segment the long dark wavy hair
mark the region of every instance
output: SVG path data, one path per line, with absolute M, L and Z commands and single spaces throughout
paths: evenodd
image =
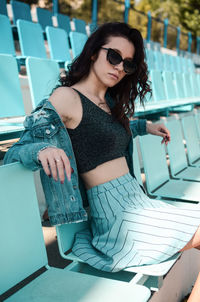
M 109 37 L 123 37 L 132 42 L 135 48 L 134 61 L 136 64 L 136 69 L 134 73 L 130 75 L 126 75 L 122 80 L 113 87 L 109 87 L 107 91 L 113 100 L 115 104 L 111 111 L 113 116 L 129 131 L 129 123 L 128 119 L 134 115 L 134 100 L 139 97 L 140 103 L 144 104 L 144 99 L 147 92 L 151 92 L 148 80 L 148 75 L 147 66 L 144 60 L 145 58 L 143 39 L 139 31 L 131 27 L 125 23 L 117 22 L 112 23 L 106 23 L 102 25 L 94 32 L 90 35 L 80 55 L 74 59 L 74 61 L 68 66 L 69 70 L 64 73 L 60 78 L 60 86 L 72 86 L 82 79 L 87 77 L 90 71 L 92 60 L 91 61 L 92 56 L 97 55 L 102 46 L 108 43 Z

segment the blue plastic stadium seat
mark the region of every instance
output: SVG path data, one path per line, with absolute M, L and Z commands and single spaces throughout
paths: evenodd
M 26 3 L 14 0 L 11 0 L 10 2 L 12 7 L 13 15 L 13 23 L 16 24 L 17 20 L 20 19 L 26 20 L 28 21 L 32 21 L 31 13 L 30 8 L 30 6 Z
M 10 139 L 15 137 L 19 137 L 21 132 L 23 129 L 23 125 L 22 123 L 24 119 L 25 114 L 24 105 L 21 92 L 19 79 L 18 72 L 18 66 L 16 60 L 17 59 L 10 55 L 0 55 L 0 115 L 0 140 Z
M 189 115 L 182 118 L 181 120 L 183 128 L 184 137 L 186 141 L 187 150 L 188 160 L 190 165 L 193 166 L 200 167 L 200 148 L 199 141 L 198 132 L 194 117 L 193 115 Z
M 139 138 L 141 151 L 146 179 L 146 183 L 148 192 L 151 196 L 156 196 L 159 198 L 164 198 L 175 199 L 180 201 L 184 201 L 196 203 L 200 203 L 200 183 L 196 182 L 186 181 L 175 179 L 171 179 L 170 177 L 166 159 L 166 155 L 165 148 L 163 144 L 161 144 L 161 138 L 153 135 L 147 135 L 145 136 L 140 136 Z
M 59 13 L 57 14 L 56 15 L 58 27 L 64 29 L 69 35 L 70 30 L 71 32 L 70 18 L 69 16 Z
M 25 115 L 24 107 L 23 102 L 18 73 L 17 63 L 15 58 L 13 56 L 7 55 L 0 55 L 0 109 L 1 107 L 0 114 L 0 118 L 11 117 L 21 116 Z
M 52 18 L 53 14 L 49 10 L 38 7 L 36 9 L 36 13 L 38 22 L 41 26 L 43 30 L 44 32 L 46 27 L 47 26 L 53 26 Z
M 140 302 L 147 302 L 151 294 L 149 289 L 140 285 L 88 275 L 66 269 L 67 270 L 49 267 L 43 235 L 32 172 L 28 170 L 18 163 L 0 166 L 0 190 L 1 194 L 0 205 L 0 218 L 1 238 L 0 261 L 0 278 L 1 282 L 0 291 L 0 296 L 24 279 L 42 268 L 47 268 L 41 274 L 33 279 L 26 285 L 10 296 L 6 301 L 11 302 L 31 301 L 34 302 L 53 302 L 57 301 L 62 302 L 103 302 L 109 302 L 113 301 L 118 302 L 124 301 L 129 302 L 135 301 Z
M 59 67 L 57 62 L 47 59 L 32 58 L 30 57 L 26 59 L 26 65 L 28 78 L 30 89 L 31 95 L 32 107 L 35 108 L 39 102 L 43 99 L 48 98 L 53 89 L 58 83 L 59 76 L 60 72 Z
M 47 26 L 46 29 L 46 33 L 48 44 L 49 46 L 51 59 L 56 60 L 58 63 L 66 61 L 71 62 L 71 58 L 69 44 L 68 37 L 66 32 L 64 29 Z
M 171 173 L 174 178 L 189 180 L 196 181 L 200 181 L 200 168 L 196 167 L 188 166 L 188 164 L 183 139 L 183 135 L 181 127 L 181 123 L 180 120 L 175 119 L 170 121 L 169 120 L 166 124 L 166 125 L 169 130 L 171 134 L 171 140 L 169 144 L 167 145 L 167 149 L 170 161 L 170 169 Z
M 3 54 L 9 54 L 14 56 L 16 55 L 15 50 L 13 36 L 10 21 L 8 17 L 4 15 L 0 15 L 0 53 Z
M 81 33 L 77 32 L 70 32 L 69 36 L 70 38 L 71 45 L 73 56 L 73 58 L 77 57 L 81 52 L 88 38 L 86 34 Z
M 41 26 L 39 23 L 35 23 L 23 20 L 17 20 L 17 26 L 19 37 L 20 46 L 22 54 L 23 57 L 27 57 L 29 56 L 43 58 L 47 58 L 46 50 L 45 48 L 43 34 Z
M 0 14 L 2 14 L 8 16 L 7 9 L 7 1 L 5 0 L 1 0 L 0 9 Z
M 87 35 L 86 28 L 86 22 L 83 20 L 75 18 L 73 18 L 73 20 L 75 27 L 75 31 L 78 32 L 82 33 Z

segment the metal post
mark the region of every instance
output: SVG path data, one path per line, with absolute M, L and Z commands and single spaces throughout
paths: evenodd
M 147 35 L 147 42 L 150 42 L 151 38 L 151 34 L 152 20 L 151 13 L 149 10 L 147 14 L 148 20 Z
M 93 23 L 96 27 L 98 20 L 98 0 L 92 0 L 92 25 Z
M 166 19 L 168 18 L 164 19 L 164 35 L 163 44 L 164 48 L 167 48 L 167 40 L 168 26 L 168 19 Z
M 192 53 L 191 52 L 192 38 L 192 36 L 191 32 L 188 32 L 188 52 Z
M 130 0 L 125 0 L 125 4 L 124 15 L 124 22 L 127 23 L 128 23 L 129 14 L 130 4 Z
M 176 45 L 176 49 L 178 54 L 179 54 L 180 48 L 180 37 L 181 31 L 180 27 L 177 27 L 177 32 Z
M 196 52 L 199 56 L 200 52 L 200 37 L 197 37 L 197 47 Z
M 59 13 L 59 5 L 58 1 L 60 0 L 53 0 L 53 15 L 55 15 Z

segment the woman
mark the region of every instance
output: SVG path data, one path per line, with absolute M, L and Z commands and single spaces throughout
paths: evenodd
M 199 211 L 186 209 L 178 209 L 163 202 L 149 199 L 134 177 L 132 162 L 132 137 L 149 133 L 161 136 L 166 145 L 170 139 L 169 131 L 162 125 L 148 123 L 144 120 L 133 121 L 129 127 L 129 119 L 134 115 L 134 101 L 137 97 L 142 101 L 146 93 L 150 91 L 147 76 L 147 67 L 144 61 L 144 54 L 143 41 L 140 33 L 136 30 L 123 23 L 109 23 L 103 25 L 89 37 L 81 54 L 71 65 L 65 77 L 61 79 L 61 86 L 54 90 L 48 101 L 44 100 L 26 120 L 25 125 L 25 131 L 19 142 L 10 149 L 6 155 L 5 162 L 21 161 L 26 167 L 33 169 L 42 168 L 41 177 L 47 201 L 50 220 L 52 225 L 87 220 L 87 215 L 81 203 L 88 199 L 90 208 L 91 222 L 91 228 L 77 234 L 73 250 L 75 254 L 97 269 L 114 272 L 129 266 L 158 263 L 165 260 L 180 251 L 188 248 L 200 246 Z M 81 188 L 82 198 L 79 189 L 83 184 L 87 191 L 87 199 Z

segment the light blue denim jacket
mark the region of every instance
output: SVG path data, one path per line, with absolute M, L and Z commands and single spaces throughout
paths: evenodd
M 70 138 L 66 129 L 61 119 L 52 104 L 47 100 L 43 100 L 32 113 L 31 115 L 27 117 L 24 123 L 25 129 L 19 141 L 11 147 L 4 157 L 4 164 L 10 163 L 18 161 L 28 168 L 34 171 L 40 168 L 40 174 L 44 192 L 48 208 L 48 213 L 50 221 L 52 225 L 58 225 L 68 223 L 78 222 L 87 220 L 87 214 L 84 206 L 88 206 L 87 198 L 84 186 L 78 174 L 76 162 Z M 74 171 L 71 176 L 71 181 L 68 181 L 67 177 L 65 177 L 64 185 L 59 182 L 61 181 L 56 181 L 46 175 L 37 157 L 39 151 L 46 147 L 52 147 L 52 146 L 60 148 L 64 150 L 70 161 L 71 166 Z M 133 138 L 138 135 L 142 135 L 146 134 L 146 120 L 135 120 L 130 123 L 130 126 Z M 128 148 L 127 162 L 131 173 L 134 176 L 132 159 L 133 147 L 132 139 Z

